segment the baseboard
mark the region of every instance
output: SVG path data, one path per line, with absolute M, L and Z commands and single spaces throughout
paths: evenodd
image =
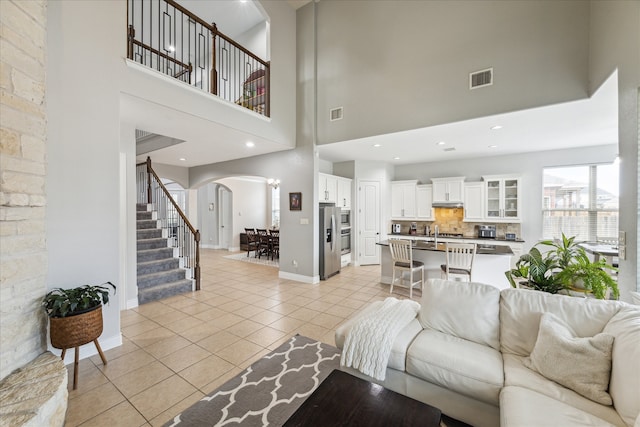
M 136 298 L 127 300 L 126 303 L 126 309 L 131 309 L 137 307 L 139 305 L 137 297 Z
M 122 345 L 122 334 L 118 332 L 118 335 L 108 338 L 98 340 L 101 348 L 103 352 Z M 97 348 L 93 342 L 80 346 L 80 359 L 88 358 L 98 354 Z M 64 361 L 65 365 L 74 363 L 75 353 L 75 349 L 72 348 L 67 350 Z M 60 357 L 62 350 L 54 348 L 49 344 L 48 350 Z
M 219 245 L 201 244 L 201 248 L 208 249 L 219 249 Z
M 298 274 L 281 271 L 279 271 L 279 278 L 297 281 L 299 282 L 313 284 L 319 283 L 319 276 L 315 276 L 311 277 Z

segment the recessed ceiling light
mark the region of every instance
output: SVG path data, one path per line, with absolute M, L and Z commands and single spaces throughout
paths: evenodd
M 381 144 L 374 144 L 373 146 L 374 148 L 378 148 L 381 147 Z
M 169 45 L 167 50 L 170 52 L 175 52 L 176 49 L 175 46 L 171 45 Z
M 493 149 L 497 148 L 499 146 L 495 145 L 489 145 L 488 148 Z
M 394 160 L 400 160 L 400 157 L 394 157 Z
M 186 161 L 186 158 L 179 158 L 180 161 Z
M 500 125 L 497 125 L 493 126 L 489 129 L 494 130 L 498 130 L 503 128 L 504 127 Z
M 445 141 L 440 141 L 436 143 L 436 145 L 441 146 L 446 144 Z
M 250 142 L 246 142 L 245 144 L 247 148 L 248 147 L 251 148 L 255 146 L 254 142 L 248 141 Z

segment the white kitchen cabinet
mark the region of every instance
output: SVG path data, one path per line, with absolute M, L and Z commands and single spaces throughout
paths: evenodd
M 463 203 L 464 191 L 464 177 L 452 177 L 450 178 L 432 178 L 433 188 L 433 203 Z
M 478 221 L 484 221 L 484 182 L 471 182 L 464 184 L 464 217 L 463 221 L 469 222 Z
M 319 173 L 319 201 L 325 203 L 336 203 L 337 199 L 338 177 L 329 174 Z
M 434 220 L 434 211 L 432 206 L 433 194 L 433 185 L 416 185 L 416 215 L 418 219 L 425 220 Z
M 514 175 L 493 175 L 482 177 L 485 182 L 485 221 L 498 222 L 509 222 L 511 223 L 520 222 L 520 211 L 521 207 L 520 198 L 520 176 Z
M 416 189 L 417 181 L 413 180 L 411 181 L 395 181 L 391 183 L 391 215 L 392 219 L 416 219 Z
M 351 194 L 352 180 L 347 178 L 337 177 L 337 197 L 336 206 L 347 210 L 351 210 Z

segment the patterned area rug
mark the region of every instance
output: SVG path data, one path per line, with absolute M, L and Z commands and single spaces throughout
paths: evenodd
M 258 361 L 164 425 L 163 427 L 205 427 L 219 426 L 252 427 L 265 426 L 273 427 L 282 426 L 287 420 L 333 370 L 339 368 L 340 360 L 339 349 L 303 336 L 297 335 Z M 442 414 L 441 427 L 471 427 L 466 424 Z
M 278 259 L 271 260 L 271 259 L 267 257 L 257 258 L 253 256 L 252 252 L 248 258 L 246 252 L 241 252 L 243 253 L 238 253 L 230 255 L 224 256 L 224 258 L 262 265 L 279 268 L 279 263 Z
M 340 357 L 339 350 L 332 346 L 318 342 L 303 336 L 297 335 L 255 363 L 238 375 L 167 423 L 164 427 L 177 426 L 281 426 L 332 371 L 339 367 Z

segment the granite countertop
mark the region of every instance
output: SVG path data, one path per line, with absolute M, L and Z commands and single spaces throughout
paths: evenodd
M 514 254 L 510 247 L 505 245 L 478 244 L 476 250 L 476 254 L 483 255 L 504 255 L 513 256 Z M 412 247 L 415 250 L 421 250 L 443 252 L 445 251 L 445 243 L 438 243 L 437 245 L 433 242 L 415 241 Z M 382 246 L 389 246 L 388 239 L 383 241 L 376 243 Z
M 522 239 L 518 238 L 512 240 L 508 240 L 503 237 L 493 238 L 480 238 L 476 236 L 439 236 L 438 239 L 445 239 L 478 240 L 492 242 L 490 241 L 509 242 L 523 243 L 526 242 Z M 387 236 L 394 238 L 401 238 L 406 237 L 413 238 L 417 237 L 418 238 L 434 239 L 434 235 L 415 234 L 399 233 L 392 233 Z

